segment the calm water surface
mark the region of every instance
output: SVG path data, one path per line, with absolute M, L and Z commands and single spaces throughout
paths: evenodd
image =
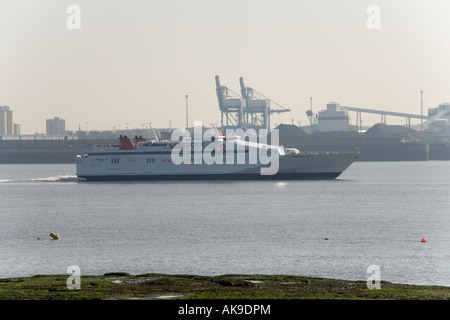
M 67 266 L 78 265 L 84 275 L 120 271 L 133 274 L 158 273 L 213 275 L 234 273 L 257 274 L 289 274 L 359 280 L 367 280 L 367 269 L 371 264 L 380 266 L 382 280 L 396 283 L 450 285 L 450 162 L 356 162 L 335 181 L 226 182 L 181 182 L 85 183 L 76 181 L 73 165 L 0 165 L 0 278 L 44 274 L 66 274 Z M 50 231 L 59 234 L 62 239 L 54 241 L 49 236 Z

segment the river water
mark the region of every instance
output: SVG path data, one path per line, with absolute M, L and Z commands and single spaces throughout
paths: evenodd
M 0 278 L 50 274 L 65 274 L 70 265 L 80 266 L 82 276 L 111 272 L 217 275 L 224 274 L 289 274 L 355 280 L 368 280 L 367 268 L 373 264 L 380 268 L 381 280 L 397 283 L 450 286 L 450 161 L 428 161 L 424 162 L 355 162 L 338 179 L 329 181 L 145 182 L 126 182 L 90 183 L 76 181 L 74 165 L 0 165 Z M 60 240 L 51 240 L 50 231 L 60 235 Z

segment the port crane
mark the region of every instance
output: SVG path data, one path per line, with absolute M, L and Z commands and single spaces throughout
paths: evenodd
M 278 113 L 290 112 L 291 110 L 282 106 L 258 92 L 253 88 L 245 86 L 244 81 L 242 77 L 239 78 L 241 93 L 240 95 L 220 84 L 219 76 L 216 76 L 216 88 L 220 111 L 221 111 L 221 124 L 223 129 L 232 128 L 234 129 L 239 128 L 248 129 L 246 128 L 263 129 L 270 130 L 270 118 L 271 114 Z M 271 104 L 277 105 L 280 109 L 272 109 Z

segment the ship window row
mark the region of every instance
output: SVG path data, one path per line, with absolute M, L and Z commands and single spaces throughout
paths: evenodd
M 154 160 L 156 159 L 152 158 L 148 158 L 146 159 L 147 163 L 154 163 L 155 161 Z
M 119 163 L 119 159 L 117 158 L 112 158 L 111 161 L 111 163 L 115 164 Z

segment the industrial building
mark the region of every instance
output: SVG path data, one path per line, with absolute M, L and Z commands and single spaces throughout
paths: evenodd
M 313 113 L 312 106 L 306 113 L 310 122 L 311 129 L 313 132 L 353 131 L 363 132 L 362 121 L 362 114 L 366 113 L 373 114 L 377 114 L 381 116 L 380 123 L 386 124 L 386 117 L 389 116 L 406 118 L 406 127 L 411 128 L 411 119 L 421 119 L 421 121 L 428 119 L 428 116 L 414 114 L 394 112 L 390 111 L 355 107 L 342 106 L 336 102 L 331 102 L 327 104 L 327 109 L 319 111 L 317 114 Z M 352 111 L 356 112 L 356 120 L 355 125 L 351 125 L 348 111 Z
M 439 140 L 446 140 L 446 142 L 450 142 L 450 102 L 440 104 L 437 108 L 428 108 L 428 118 L 423 124 L 423 129 L 427 137 L 428 136 L 433 136 Z
M 318 113 L 318 130 L 323 132 L 338 131 L 346 131 L 351 130 L 349 120 L 348 110 L 339 110 L 340 105 L 336 102 L 332 102 L 327 104 L 327 109 L 323 110 Z
M 326 110 L 322 110 L 317 113 L 313 113 L 312 108 L 306 111 L 310 124 L 309 132 L 328 132 L 355 131 L 361 133 L 365 131 L 362 125 L 362 114 L 367 113 L 380 115 L 380 124 L 387 125 L 386 117 L 388 116 L 405 118 L 406 128 L 415 130 L 421 133 L 419 137 L 423 142 L 428 142 L 450 143 L 450 102 L 441 103 L 437 108 L 428 108 L 428 115 L 422 115 L 381 110 L 343 106 L 336 102 L 329 102 Z M 356 112 L 356 121 L 354 125 L 350 125 L 349 111 Z M 411 126 L 411 119 L 420 119 L 422 123 Z

